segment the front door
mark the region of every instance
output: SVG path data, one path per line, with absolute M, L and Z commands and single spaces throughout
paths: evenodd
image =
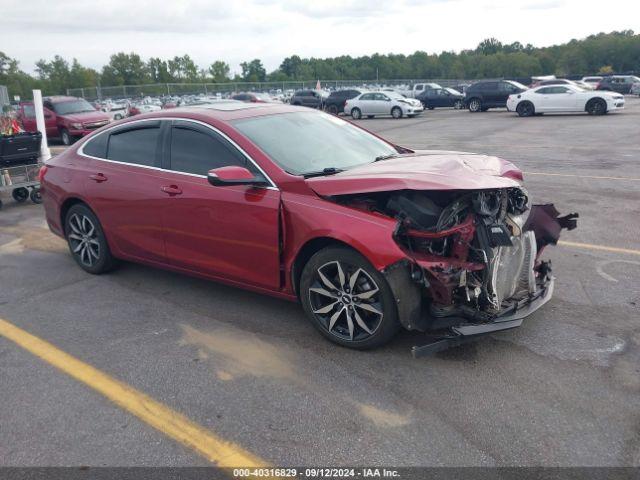
M 169 262 L 177 267 L 212 276 L 272 289 L 280 285 L 279 252 L 279 221 L 280 193 L 274 186 L 263 188 L 247 186 L 211 186 L 205 177 L 210 169 L 233 165 L 246 167 L 258 175 L 262 175 L 255 165 L 234 145 L 221 134 L 211 128 L 195 122 L 179 120 L 173 122 L 164 161 L 168 163 L 169 171 L 164 174 L 163 187 L 167 192 L 161 209 L 165 233 L 166 254 Z

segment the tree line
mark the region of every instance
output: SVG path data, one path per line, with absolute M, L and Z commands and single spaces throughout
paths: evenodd
M 241 72 L 231 76 L 229 64 L 218 59 L 205 68 L 199 67 L 188 54 L 168 59 L 154 57 L 144 60 L 139 54 L 122 52 L 111 55 L 109 62 L 99 71 L 82 65 L 74 58 L 70 62 L 57 54 L 50 60 L 41 59 L 37 62 L 34 76 L 25 72 L 20 67 L 19 61 L 0 51 L 0 85 L 6 85 L 11 95 L 30 96 L 31 89 L 40 88 L 46 94 L 64 94 L 67 88 L 82 88 L 99 86 L 137 85 L 153 83 L 197 83 L 254 82 L 327 79 L 332 80 L 411 79 L 469 79 L 502 77 L 517 78 L 551 74 L 563 76 L 604 73 L 640 72 L 640 34 L 636 35 L 632 30 L 598 34 L 548 47 L 536 47 L 515 42 L 507 45 L 494 38 L 485 39 L 475 49 L 435 54 L 419 51 L 409 54 L 374 54 L 370 56 L 351 57 L 347 55 L 330 58 L 305 58 L 295 55 L 285 58 L 276 70 L 268 72 L 259 58 L 240 63 Z

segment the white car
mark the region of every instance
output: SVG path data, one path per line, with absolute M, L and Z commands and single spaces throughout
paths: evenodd
M 624 108 L 625 101 L 624 96 L 616 92 L 598 91 L 588 91 L 572 85 L 553 85 L 533 88 L 521 93 L 510 95 L 507 100 L 507 110 L 517 112 L 520 117 L 532 116 L 536 114 L 558 112 L 586 112 L 593 115 L 601 115 L 611 111 Z
M 390 115 L 394 118 L 398 119 L 404 116 L 412 117 L 419 114 L 423 111 L 423 107 L 420 101 L 412 98 L 406 98 L 395 92 L 366 92 L 354 98 L 346 101 L 344 108 L 344 112 L 356 120 L 366 116 L 370 118 L 381 115 Z
M 630 90 L 630 94 L 637 95 L 639 95 L 640 97 L 640 82 L 635 82 L 637 83 L 633 83 Z

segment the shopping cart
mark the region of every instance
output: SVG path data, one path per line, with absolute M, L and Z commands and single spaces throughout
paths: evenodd
M 35 203 L 42 203 L 38 174 L 42 164 L 38 160 L 41 138 L 41 134 L 37 132 L 30 133 L 23 132 L 11 135 L 0 135 L 0 196 L 5 192 L 10 192 L 14 200 L 21 203 L 30 198 Z M 3 203 L 0 198 L 0 209 Z

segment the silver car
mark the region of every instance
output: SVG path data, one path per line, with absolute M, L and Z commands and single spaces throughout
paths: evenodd
M 415 99 L 405 97 L 395 92 L 384 91 L 386 92 L 366 92 L 352 99 L 346 101 L 344 111 L 347 115 L 351 115 L 353 119 L 359 119 L 365 116 L 372 118 L 376 116 L 386 115 L 390 115 L 394 118 L 398 119 L 404 116 L 411 117 L 419 114 L 423 111 L 423 107 L 420 101 Z

